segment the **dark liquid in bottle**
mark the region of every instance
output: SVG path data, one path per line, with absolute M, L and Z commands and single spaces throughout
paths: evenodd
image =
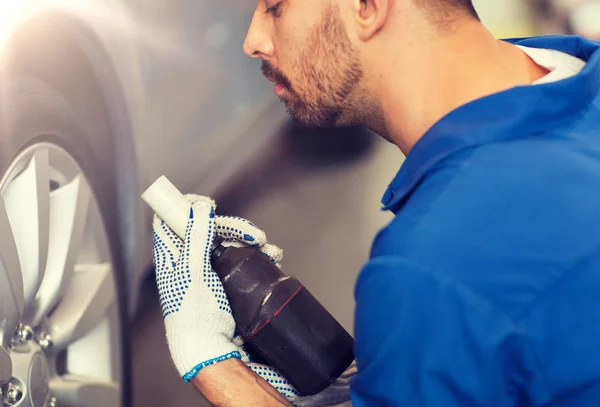
M 332 383 L 350 366 L 354 359 L 354 341 L 351 336 L 296 278 L 285 276 L 277 266 L 257 248 L 247 247 L 237 248 L 220 246 L 220 241 L 216 241 L 212 257 L 213 268 L 223 283 L 232 311 L 239 332 L 245 340 L 248 352 L 257 360 L 263 361 L 276 369 L 303 395 L 313 395 L 322 391 Z

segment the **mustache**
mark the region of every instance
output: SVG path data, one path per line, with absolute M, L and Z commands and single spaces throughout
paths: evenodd
M 290 90 L 291 84 L 289 80 L 281 71 L 276 68 L 269 62 L 262 60 L 261 70 L 264 76 L 270 80 L 279 83 L 283 85 Z

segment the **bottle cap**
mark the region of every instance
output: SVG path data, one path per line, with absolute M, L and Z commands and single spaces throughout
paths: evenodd
M 190 214 L 191 204 L 179 190 L 163 175 L 156 181 L 143 193 L 142 198 L 153 210 L 180 238 L 185 239 L 186 232 Z

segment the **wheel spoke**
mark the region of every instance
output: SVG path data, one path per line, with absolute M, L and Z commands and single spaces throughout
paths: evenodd
M 0 346 L 0 386 L 4 384 L 10 380 L 12 376 L 12 362 L 9 354 L 4 348 Z
M 18 325 L 24 307 L 23 285 L 18 255 L 11 228 L 5 208 L 4 201 L 0 197 L 0 344 L 6 344 L 11 338 Z
M 25 307 L 31 304 L 42 281 L 45 268 L 48 246 L 49 198 L 50 169 L 49 165 L 48 150 L 39 148 L 34 154 L 28 165 L 9 185 L 3 196 L 8 216 L 14 235 L 22 271 L 25 303 Z
M 61 405 L 66 405 L 76 407 L 95 407 L 116 406 L 120 405 L 119 394 L 119 388 L 117 384 L 113 382 L 109 382 L 95 381 L 90 379 L 77 377 L 62 377 L 51 381 L 49 386 L 51 394 L 56 397 Z
M 102 321 L 110 305 L 116 301 L 116 296 L 111 263 L 97 265 L 77 265 L 69 287 L 66 294 L 50 317 L 50 335 L 56 348 L 60 350 L 83 336 Z
M 33 326 L 37 326 L 56 304 L 64 292 L 73 274 L 86 221 L 89 204 L 90 194 L 89 188 L 82 176 L 77 176 L 69 183 L 50 193 L 50 213 L 48 254 L 44 276 L 39 290 L 35 298 L 31 318 L 27 315 L 26 320 Z

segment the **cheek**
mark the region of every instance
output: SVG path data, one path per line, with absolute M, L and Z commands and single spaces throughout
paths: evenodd
M 303 15 L 303 10 L 292 9 L 292 5 L 284 7 L 283 16 L 276 20 L 274 27 L 273 41 L 276 51 L 277 65 L 283 73 L 289 76 L 292 81 L 299 64 L 303 64 L 301 56 L 305 53 L 305 49 L 310 39 L 310 35 L 313 29 L 309 20 L 301 18 L 296 18 L 297 15 Z
M 294 36 L 288 35 L 278 35 L 275 39 L 274 44 L 277 50 L 277 59 L 278 67 L 286 73 L 293 69 L 293 65 L 297 62 L 294 56 L 298 55 L 298 47 L 300 46 Z

